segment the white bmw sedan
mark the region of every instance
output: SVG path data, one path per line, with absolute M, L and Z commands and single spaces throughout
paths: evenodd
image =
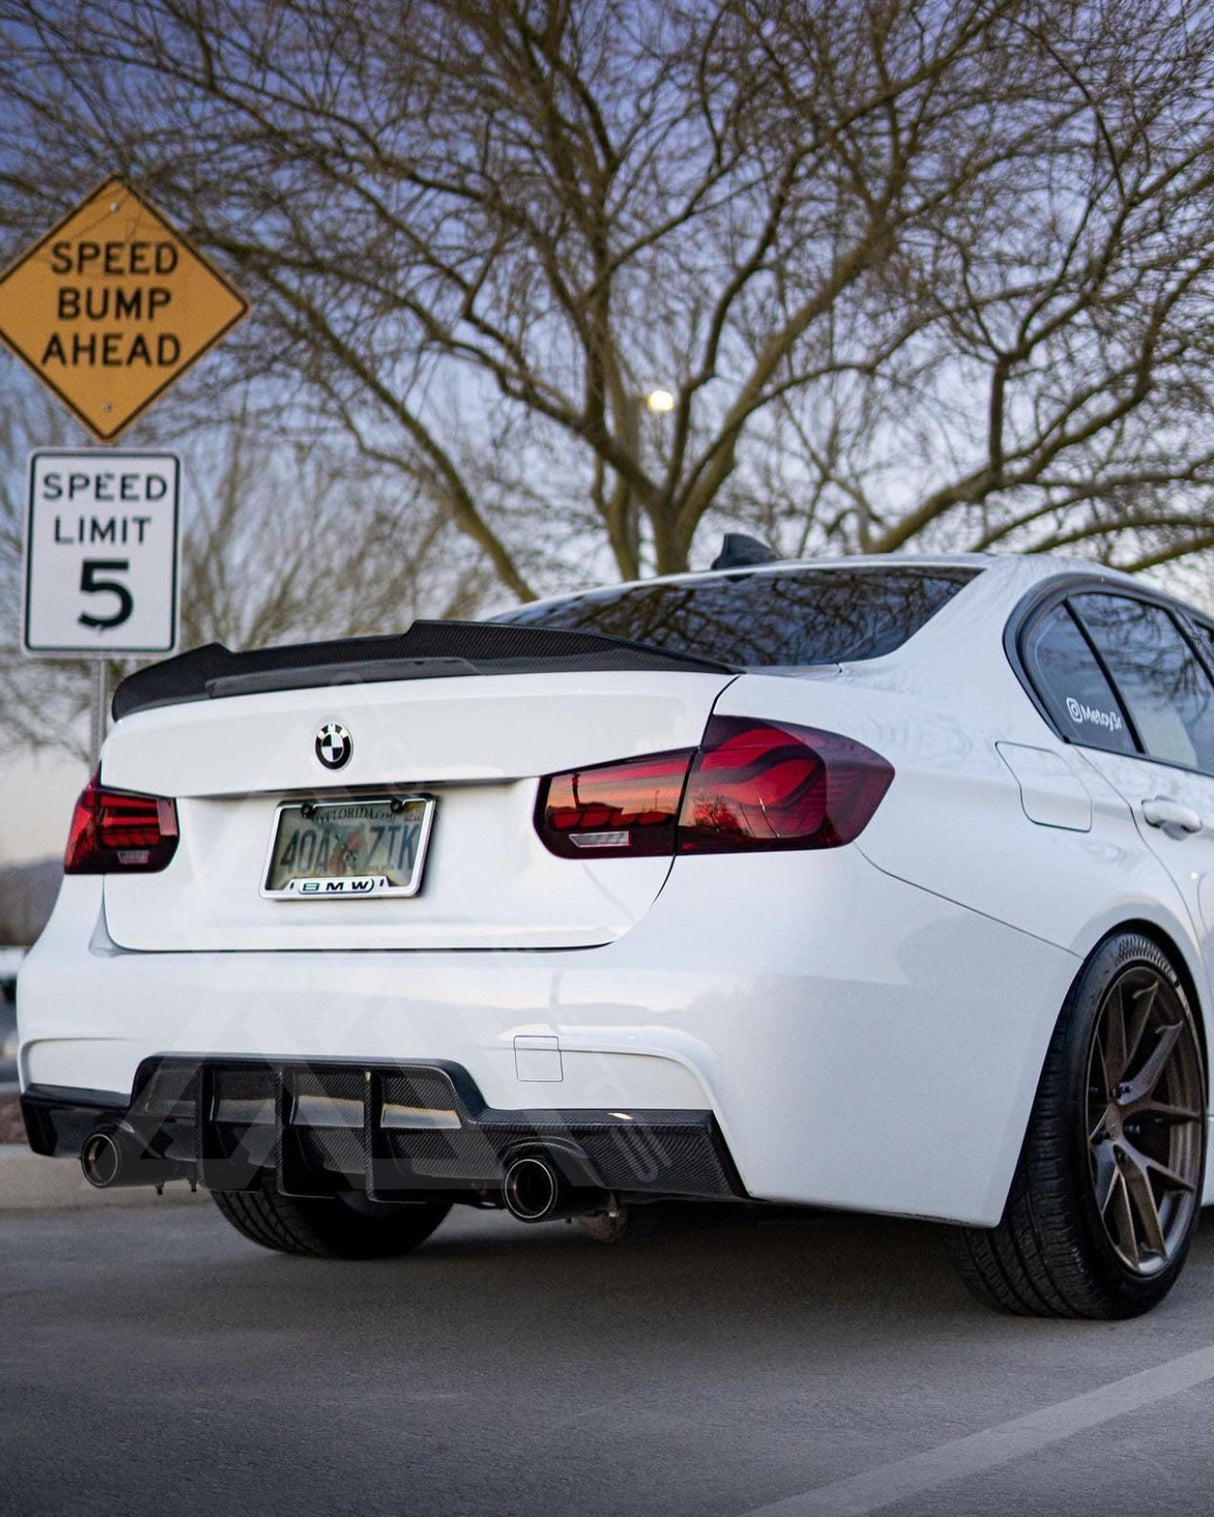
M 1206 1179 L 1207 1047 L 1214 983 L 1214 624 L 1130 578 L 1058 559 L 955 557 L 776 562 L 626 585 L 531 606 L 486 624 L 417 622 L 405 635 L 234 654 L 214 644 L 137 673 L 119 687 L 99 773 L 79 798 L 56 912 L 19 977 L 20 1071 L 28 1138 L 41 1154 L 76 1155 L 97 1186 L 196 1180 L 247 1238 L 291 1253 L 351 1257 L 405 1252 L 424 1240 L 454 1204 L 506 1207 L 522 1220 L 584 1215 L 608 1233 L 645 1202 L 674 1198 L 839 1208 L 939 1219 L 965 1281 L 981 1299 L 1013 1312 L 1106 1318 L 1143 1312 L 1172 1287 L 1213 1184 Z

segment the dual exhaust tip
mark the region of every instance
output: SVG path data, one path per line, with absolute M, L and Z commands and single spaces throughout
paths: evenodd
M 519 1220 L 532 1224 L 602 1211 L 611 1198 L 600 1188 L 571 1180 L 552 1151 L 535 1151 L 517 1155 L 507 1163 L 503 1178 L 503 1197 L 506 1208 Z M 149 1185 L 159 1187 L 172 1180 L 193 1177 L 193 1166 L 188 1162 L 165 1159 L 150 1152 L 138 1134 L 125 1123 L 102 1125 L 92 1131 L 83 1143 L 80 1159 L 85 1179 L 98 1190 Z M 577 1170 L 585 1167 L 581 1154 L 570 1151 L 567 1167 Z

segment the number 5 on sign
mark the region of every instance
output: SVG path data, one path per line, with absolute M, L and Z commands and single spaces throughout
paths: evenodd
M 125 574 L 130 570 L 130 560 L 108 560 L 86 559 L 82 565 L 80 589 L 88 595 L 107 591 L 118 598 L 118 608 L 112 615 L 104 617 L 81 611 L 78 620 L 83 626 L 106 629 L 117 627 L 129 620 L 134 608 L 134 602 L 130 592 L 121 580 L 98 578 L 98 571 L 120 571 Z
M 23 644 L 27 653 L 46 656 L 161 654 L 173 651 L 177 635 L 177 608 L 180 464 L 174 454 L 122 452 L 98 449 L 73 452 L 45 450 L 30 455 Z

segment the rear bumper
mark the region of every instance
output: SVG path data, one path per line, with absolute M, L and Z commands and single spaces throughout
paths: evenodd
M 23 965 L 18 990 L 21 1085 L 92 1090 L 125 1108 L 144 1061 L 167 1059 L 376 1066 L 457 1065 L 467 1072 L 487 1110 L 570 1122 L 615 1113 L 710 1113 L 746 1193 L 755 1199 L 994 1224 L 1002 1212 L 1048 1041 L 1078 963 L 1071 953 L 876 870 L 853 848 L 811 853 L 704 856 L 675 869 L 657 902 L 633 930 L 603 948 L 547 951 L 416 952 L 346 951 L 143 953 L 118 951 L 107 938 L 99 878 L 69 877 L 47 930 Z
M 467 1071 L 456 1065 L 163 1058 L 147 1060 L 139 1067 L 130 1103 L 107 1101 L 96 1092 L 27 1087 L 21 1102 L 31 1148 L 45 1155 L 77 1155 L 92 1129 L 121 1123 L 150 1157 L 189 1166 L 197 1183 L 214 1190 L 244 1190 L 273 1177 L 280 1194 L 323 1197 L 341 1189 L 363 1189 L 372 1200 L 415 1199 L 421 1194 L 468 1200 L 497 1195 L 509 1160 L 539 1148 L 558 1162 L 569 1184 L 627 1195 L 723 1199 L 746 1195 L 712 1114 L 704 1111 L 504 1111 L 488 1107 Z

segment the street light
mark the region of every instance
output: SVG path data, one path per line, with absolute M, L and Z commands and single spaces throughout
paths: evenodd
M 644 397 L 645 405 L 651 413 L 664 414 L 671 412 L 674 408 L 676 403 L 675 397 L 669 390 L 662 388 L 655 388 Z

